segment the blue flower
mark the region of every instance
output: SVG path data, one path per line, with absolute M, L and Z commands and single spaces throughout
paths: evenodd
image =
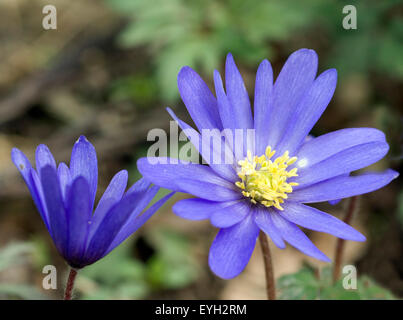
M 374 191 L 386 185 L 399 175 L 391 169 L 378 173 L 367 173 L 359 175 L 349 175 L 354 171 L 366 167 L 384 157 L 389 148 L 382 131 L 370 128 L 357 128 L 343 129 L 310 139 L 305 139 L 330 102 L 336 87 L 337 73 L 335 69 L 329 69 L 317 76 L 318 57 L 313 50 L 302 49 L 293 53 L 288 59 L 274 83 L 272 67 L 266 59 L 259 66 L 256 77 L 253 114 L 246 87 L 230 53 L 227 57 L 225 68 L 225 91 L 219 72 L 214 72 L 215 97 L 198 74 L 189 67 L 182 68 L 178 76 L 178 85 L 181 97 L 199 132 L 179 119 L 169 110 L 172 116 L 185 131 L 209 166 L 190 163 L 172 164 L 169 159 L 143 158 L 138 161 L 138 167 L 143 176 L 159 186 L 194 195 L 196 198 L 181 200 L 174 205 L 173 210 L 178 216 L 193 220 L 209 219 L 214 226 L 220 229 L 209 251 L 209 265 L 214 273 L 225 279 L 234 278 L 245 268 L 252 254 L 260 230 L 266 233 L 278 248 L 285 248 L 285 241 L 305 254 L 323 261 L 331 261 L 308 238 L 298 226 L 317 231 L 328 233 L 343 239 L 365 242 L 365 237 L 347 224 L 326 213 L 305 204 L 341 199 Z M 254 143 L 242 144 L 239 140 L 223 139 L 222 129 L 243 130 L 254 129 Z M 212 136 L 227 142 L 209 144 L 210 149 L 202 148 L 203 131 L 209 129 Z M 234 162 L 214 162 L 211 155 L 218 155 L 222 158 L 234 157 Z M 235 148 L 240 145 L 245 146 L 240 154 L 235 152 Z M 246 134 L 241 138 L 248 139 Z
M 95 147 L 82 135 L 73 147 L 70 163 L 70 168 L 63 162 L 57 167 L 53 156 L 46 145 L 38 145 L 36 152 L 36 171 L 31 165 L 26 156 L 18 149 L 14 148 L 11 153 L 12 161 L 20 172 L 30 192 L 36 206 L 49 232 L 58 251 L 70 266 L 77 269 L 91 264 L 99 260 L 116 247 L 140 227 L 160 208 L 171 195 L 166 196 L 144 211 L 159 189 L 143 178 L 139 180 L 125 193 L 129 173 L 124 169 L 114 176 L 93 213 L 98 177 L 97 159 Z

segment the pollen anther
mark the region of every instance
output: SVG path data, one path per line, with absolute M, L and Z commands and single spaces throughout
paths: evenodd
M 254 204 L 259 203 L 267 207 L 273 206 L 280 210 L 284 209 L 280 206 L 288 197 L 287 193 L 292 193 L 292 187 L 299 184 L 295 182 L 287 182 L 288 178 L 298 176 L 296 167 L 288 171 L 287 170 L 288 167 L 297 161 L 296 157 L 289 157 L 289 152 L 287 151 L 281 156 L 277 157 L 273 162 L 272 158 L 276 152 L 270 146 L 265 149 L 265 154 L 260 156 L 253 156 L 249 150 L 245 159 L 238 162 L 239 167 L 238 175 L 241 180 L 234 184 L 240 188 L 243 195 L 248 198 Z

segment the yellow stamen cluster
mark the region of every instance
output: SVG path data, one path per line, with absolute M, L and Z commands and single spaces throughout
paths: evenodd
M 287 183 L 288 178 L 297 176 L 297 168 L 294 168 L 289 171 L 286 170 L 288 166 L 293 164 L 298 159 L 295 157 L 289 158 L 289 152 L 287 151 L 281 156 L 272 161 L 271 159 L 276 152 L 269 147 L 267 147 L 264 155 L 251 157 L 253 156 L 249 150 L 245 159 L 238 162 L 240 168 L 237 174 L 241 180 L 234 184 L 241 189 L 244 196 L 249 198 L 252 203 L 259 203 L 267 207 L 273 206 L 279 210 L 283 210 L 281 204 L 288 198 L 287 193 L 292 193 L 292 187 L 298 185 L 298 183 L 292 182 Z

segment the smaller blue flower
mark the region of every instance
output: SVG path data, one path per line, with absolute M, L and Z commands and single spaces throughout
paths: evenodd
M 160 188 L 155 186 L 143 178 L 139 180 L 125 193 L 129 174 L 124 169 L 114 176 L 93 212 L 98 178 L 97 158 L 95 148 L 85 137 L 81 136 L 73 147 L 70 163 L 70 168 L 64 163 L 60 163 L 57 167 L 53 156 L 47 146 L 40 144 L 36 150 L 36 171 L 31 165 L 24 153 L 14 147 L 11 153 L 12 160 L 20 172 L 27 185 L 36 206 L 49 232 L 58 251 L 71 267 L 78 269 L 91 264 L 101 259 L 126 239 L 147 221 L 168 199 L 172 193 L 164 197 L 149 208 L 145 210 Z

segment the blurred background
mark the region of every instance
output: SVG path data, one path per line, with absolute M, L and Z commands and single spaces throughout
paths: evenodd
M 176 76 L 181 66 L 188 65 L 198 71 L 211 87 L 214 68 L 223 71 L 226 53 L 233 53 L 250 93 L 253 92 L 255 72 L 260 61 L 268 57 L 276 75 L 290 53 L 302 47 L 315 49 L 319 56 L 319 72 L 331 67 L 338 70 L 339 78 L 335 96 L 311 134 L 317 135 L 347 127 L 375 127 L 384 131 L 391 148 L 387 156 L 370 169 L 381 170 L 389 167 L 401 172 L 402 165 L 403 77 L 403 1 L 283 0 L 279 1 L 237 0 L 80 0 L 0 0 L 0 299 L 60 299 L 68 267 L 58 255 L 36 210 L 26 187 L 10 159 L 11 147 L 19 147 L 33 162 L 35 147 L 42 142 L 51 149 L 57 161 L 69 162 L 71 147 L 82 133 L 95 145 L 98 154 L 100 187 L 98 197 L 118 170 L 128 168 L 131 183 L 137 180 L 136 160 L 147 153 L 146 133 L 153 128 L 168 129 L 170 118 L 164 108 L 169 104 L 182 119 L 190 120 L 177 92 Z M 104 259 L 82 271 L 77 280 L 76 299 L 265 299 L 264 276 L 261 254 L 258 247 L 245 271 L 234 280 L 225 281 L 213 276 L 207 265 L 208 249 L 217 231 L 206 222 L 194 222 L 180 219 L 171 212 L 172 204 L 186 195 L 177 194 L 138 232 Z M 383 189 L 361 197 L 352 225 L 368 237 L 365 243 L 347 242 L 344 262 L 357 266 L 362 288 L 352 293 L 337 289 L 329 290 L 329 266 L 308 258 L 289 246 L 284 251 L 272 247 L 275 275 L 278 279 L 280 298 L 306 299 L 403 298 L 403 193 L 400 178 Z M 58 290 L 42 290 L 42 267 L 49 264 L 56 265 L 58 272 Z M 330 257 L 334 256 L 336 238 L 324 234 L 307 232 L 314 243 Z M 353 3 L 357 9 L 357 30 L 346 30 L 342 28 L 343 6 Z M 57 30 L 44 30 L 42 8 L 49 3 L 57 8 Z M 317 207 L 343 219 L 348 199 L 336 205 L 322 204 Z

